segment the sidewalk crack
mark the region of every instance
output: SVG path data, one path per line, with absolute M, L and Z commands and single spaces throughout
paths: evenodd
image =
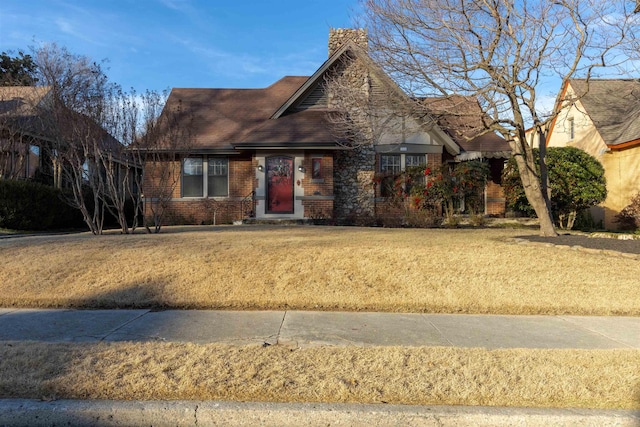
M 445 335 L 432 321 L 428 319 L 429 315 L 427 314 L 422 314 L 422 317 L 426 323 L 433 327 L 438 333 L 442 339 L 446 341 L 449 345 L 450 346 L 455 347 L 455 344 L 448 339 Z
M 285 310 L 283 314 L 282 320 L 279 327 L 276 337 L 276 344 L 280 344 L 280 338 L 282 330 L 287 314 L 287 310 Z
M 125 322 L 109 332 L 105 335 L 99 340 L 101 342 L 108 338 L 108 337 L 122 329 L 122 328 L 146 315 L 150 312 L 150 310 L 146 310 L 146 311 L 139 315 Z

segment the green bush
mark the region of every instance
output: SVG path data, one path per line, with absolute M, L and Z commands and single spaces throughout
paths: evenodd
M 0 184 L 0 227 L 19 230 L 46 230 L 83 227 L 84 223 L 79 212 L 68 205 L 63 200 L 63 195 L 60 190 L 36 182 L 8 180 L 1 179 Z
M 603 167 L 598 160 L 584 151 L 574 147 L 549 147 L 546 158 L 551 192 L 551 209 L 555 219 L 561 228 L 572 228 L 578 213 L 602 202 L 606 197 L 607 193 Z M 513 210 L 531 216 L 535 215 L 533 209 L 526 198 L 515 159 L 511 158 L 503 171 L 502 182 L 508 207 Z M 534 155 L 538 164 L 539 151 L 534 149 Z

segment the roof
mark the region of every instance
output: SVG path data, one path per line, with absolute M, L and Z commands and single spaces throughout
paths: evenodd
M 37 114 L 36 109 L 50 92 L 50 87 L 44 86 L 0 86 L 0 115 L 23 116 L 28 116 Z
M 389 76 L 352 42 L 347 42 L 333 53 L 312 76 L 286 76 L 268 87 L 259 89 L 225 89 L 173 88 L 167 101 L 163 114 L 181 110 L 178 125 L 190 130 L 193 137 L 191 149 L 195 151 L 231 151 L 239 149 L 280 148 L 310 148 L 341 147 L 327 117 L 328 108 L 313 108 L 303 109 L 295 107 L 324 82 L 325 74 L 347 53 L 363 60 L 370 72 L 408 103 L 413 103 Z M 511 151 L 507 142 L 496 134 L 479 132 L 473 127 L 474 134 L 469 140 L 469 123 L 481 124 L 482 112 L 477 103 L 458 96 L 457 101 L 463 98 L 465 107 L 474 118 L 466 118 L 463 122 L 438 110 L 439 118 L 436 122 L 429 120 L 425 122 L 425 130 L 435 132 L 443 142 L 446 150 L 454 156 L 466 151 L 477 157 L 481 153 L 483 157 L 508 157 Z M 443 100 L 434 100 L 429 101 L 439 103 Z
M 482 157 L 497 158 L 495 157 L 506 158 L 511 156 L 511 147 L 505 139 L 493 132 L 487 132 L 482 120 L 483 113 L 477 101 L 473 98 L 460 95 L 453 95 L 446 97 L 423 98 L 423 101 L 437 122 L 462 149 L 463 153 L 458 156 L 461 160 L 468 160 L 472 158 Z
M 299 100 L 303 98 L 315 87 L 320 84 L 323 84 L 325 75 L 332 66 L 336 65 L 345 54 L 355 57 L 364 63 L 370 73 L 377 78 L 380 83 L 388 90 L 388 94 L 393 96 L 393 102 L 400 103 L 406 101 L 407 105 L 412 102 L 403 90 L 384 72 L 358 44 L 353 41 L 347 41 L 329 57 L 303 85 L 273 114 L 272 118 L 276 119 L 291 111 L 291 107 Z M 441 136 L 446 150 L 453 155 L 459 154 L 460 148 L 454 141 L 452 141 L 447 133 L 442 131 L 439 125 L 434 126 L 431 122 L 428 127 L 430 130 Z
M 121 143 L 89 117 L 60 105 L 59 114 L 50 114 L 52 103 L 47 101 L 51 99 L 52 93 L 51 86 L 0 86 L 0 124 L 7 129 L 44 140 L 54 138 L 61 138 L 67 140 L 72 140 L 77 136 L 73 134 L 92 135 L 98 139 L 104 148 L 115 151 L 121 147 Z
M 579 99 L 585 111 L 589 116 L 606 144 L 613 147 L 640 139 L 640 80 L 635 79 L 580 79 L 571 79 L 570 84 Z
M 172 90 L 164 110 L 169 111 L 181 105 L 184 112 L 181 116 L 182 123 L 191 127 L 194 137 L 194 149 L 232 149 L 235 145 L 262 143 L 266 145 L 296 141 L 311 143 L 333 143 L 334 139 L 328 129 L 324 111 L 305 111 L 293 112 L 276 119 L 270 118 L 309 78 L 305 76 L 286 76 L 267 88 L 257 89 L 192 89 L 178 88 Z

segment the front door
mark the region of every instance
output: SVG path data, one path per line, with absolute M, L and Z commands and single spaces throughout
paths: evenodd
M 268 214 L 294 214 L 294 188 L 293 183 L 294 169 L 293 171 L 294 162 L 293 158 L 285 156 L 266 157 L 267 195 L 267 204 L 266 209 Z

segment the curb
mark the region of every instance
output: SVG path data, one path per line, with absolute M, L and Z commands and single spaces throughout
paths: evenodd
M 378 426 L 406 425 L 421 426 L 492 426 L 500 425 L 519 426 L 638 426 L 640 422 L 640 411 L 575 409 L 515 408 L 436 406 L 412 406 L 377 404 L 258 403 L 250 402 L 182 401 L 96 401 L 64 400 L 48 402 L 32 400 L 8 399 L 0 401 L 0 426 L 44 426 L 63 425 L 86 426 L 170 426 L 223 425 L 231 426 L 254 425 L 268 426 L 327 425 L 355 425 Z

